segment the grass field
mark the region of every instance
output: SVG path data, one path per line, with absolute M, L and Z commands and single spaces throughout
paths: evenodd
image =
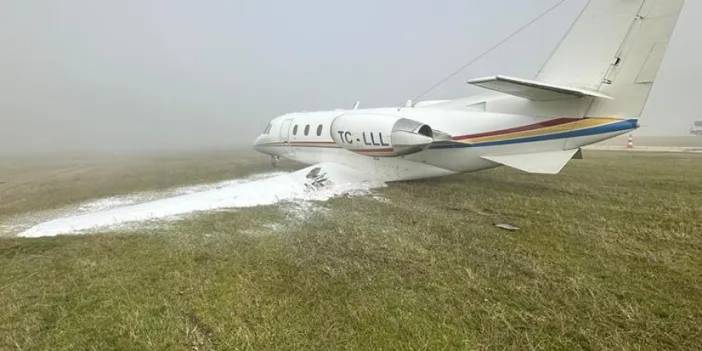
M 152 350 L 221 350 L 318 349 L 435 350 L 440 349 L 699 350 L 702 337 L 702 155 L 598 152 L 586 151 L 584 160 L 574 161 L 558 176 L 532 176 L 505 168 L 438 179 L 393 184 L 371 196 L 337 198 L 321 204 L 307 217 L 292 216 L 282 205 L 203 214 L 188 219 L 132 231 L 36 239 L 0 238 L 0 349 L 16 350 Z M 252 154 L 212 153 L 206 154 L 104 158 L 76 158 L 49 162 L 44 159 L 4 159 L 0 164 L 0 225 L 38 209 L 44 211 L 97 197 L 233 178 L 270 169 L 266 158 Z M 496 228 L 494 223 L 510 223 L 522 228 L 510 233 Z

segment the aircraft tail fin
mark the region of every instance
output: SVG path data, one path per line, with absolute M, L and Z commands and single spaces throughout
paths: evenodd
M 684 5 L 684 0 L 590 0 L 549 59 L 538 73 L 537 80 L 551 84 L 576 87 L 590 91 L 595 91 L 614 99 L 595 99 L 585 116 L 614 116 L 624 118 L 635 118 L 641 115 L 676 24 Z
M 469 84 L 511 95 L 528 99 L 534 101 L 552 101 L 568 99 L 579 98 L 587 96 L 609 99 L 612 98 L 598 92 L 589 91 L 584 89 L 575 88 L 544 83 L 536 81 L 498 75 L 497 76 L 475 79 L 468 82 Z

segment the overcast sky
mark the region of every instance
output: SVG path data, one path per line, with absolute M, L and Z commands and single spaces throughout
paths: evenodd
M 347 1 L 309 0 L 292 1 L 78 0 L 4 0 L 0 2 L 0 146 L 3 151 L 82 150 L 110 151 L 226 147 L 249 144 L 271 118 L 286 112 L 350 107 L 358 99 L 364 107 L 400 105 L 558 1 L 554 0 Z M 697 82 L 702 81 L 701 27 L 702 1 L 689 0 L 647 111 L 646 134 L 686 135 L 693 120 L 702 118 L 702 103 Z M 466 96 L 477 92 L 464 83 L 469 78 L 499 73 L 531 78 L 587 0 L 568 0 L 564 5 L 482 61 L 458 75 L 426 98 L 446 98 Z

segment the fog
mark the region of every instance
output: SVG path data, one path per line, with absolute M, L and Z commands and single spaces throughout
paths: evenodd
M 359 99 L 363 107 L 401 105 L 553 4 L 556 0 L 442 1 L 297 1 L 293 2 L 275 1 L 78 0 L 66 1 L 4 0 L 0 5 L 0 152 L 81 151 L 126 151 L 225 148 L 248 145 L 271 118 L 286 112 L 350 107 Z M 702 119 L 702 103 L 696 83 L 702 80 L 702 48 L 699 37 L 702 2 L 688 0 L 687 11 L 680 23 L 646 113 L 646 135 L 686 135 L 693 120 Z M 441 86 L 425 98 L 446 98 L 466 96 L 479 91 L 464 84 L 469 78 L 500 73 L 531 78 L 587 0 L 568 0 L 564 5 L 496 51 Z

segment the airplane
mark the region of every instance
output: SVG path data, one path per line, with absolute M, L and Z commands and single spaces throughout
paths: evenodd
M 469 80 L 469 84 L 493 91 L 493 93 L 452 100 L 422 101 L 399 107 L 341 110 L 285 114 L 272 120 L 253 144 L 256 150 L 277 159 L 285 158 L 306 164 L 340 168 L 385 181 L 398 181 L 437 177 L 504 166 L 535 174 L 558 174 L 571 159 L 581 157 L 582 147 L 634 131 L 639 127 L 639 121 L 685 0 L 590 0 L 534 78 L 528 79 L 499 75 Z
M 387 182 L 428 178 L 505 166 L 535 174 L 557 174 L 573 158 L 579 156 L 582 147 L 635 130 L 679 16 L 684 7 L 684 0 L 590 0 L 534 79 L 524 79 L 499 75 L 470 80 L 470 84 L 495 91 L 495 93 L 452 100 L 422 101 L 399 107 L 359 109 L 358 104 L 349 110 L 291 113 L 273 119 L 254 143 L 255 149 L 276 158 L 285 158 L 312 165 L 294 172 L 271 175 L 265 178 L 233 183 L 198 192 L 189 192 L 172 197 L 61 217 L 34 225 L 18 234 L 21 238 L 79 233 L 97 228 L 132 222 L 177 216 L 199 211 L 273 204 L 280 201 L 321 200 L 355 191 L 383 186 Z

